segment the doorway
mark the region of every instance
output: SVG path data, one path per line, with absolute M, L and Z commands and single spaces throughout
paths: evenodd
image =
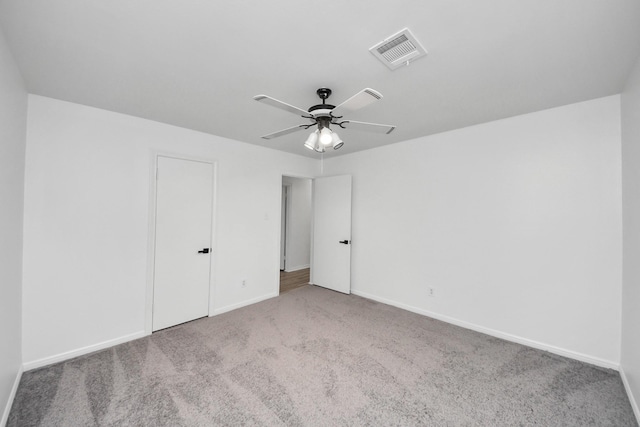
M 280 254 L 280 284 L 279 293 L 283 293 L 309 284 L 310 273 L 312 217 L 312 179 L 287 176 L 282 177 L 282 194 Z

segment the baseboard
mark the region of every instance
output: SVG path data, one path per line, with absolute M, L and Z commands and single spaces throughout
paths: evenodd
M 269 299 L 279 296 L 277 293 L 270 293 L 265 295 L 238 303 L 226 306 L 220 308 L 214 309 L 212 314 L 210 314 L 210 317 L 231 311 L 240 308 L 260 302 Z
M 23 368 L 24 367 L 20 366 L 17 373 L 10 395 L 5 407 L 4 411 L 0 420 L 0 426 L 4 427 L 7 423 L 11 408 L 15 398 L 21 378 L 23 372 Z
M 550 345 L 485 327 L 440 314 L 384 298 L 364 292 L 352 289 L 351 293 L 362 297 L 393 306 L 455 325 L 509 341 L 538 349 L 601 367 L 612 369 L 618 371 L 620 367 L 619 363 Z
M 149 335 L 144 330 L 136 333 L 81 348 L 56 355 L 28 362 L 23 363 L 23 370 L 27 371 L 67 360 L 117 345 L 126 342 L 134 340 Z M 216 309 L 213 312 L 210 316 L 220 314 L 278 296 L 278 293 L 271 293 L 250 300 Z
M 81 348 L 58 354 L 53 356 L 47 357 L 33 361 L 23 363 L 24 371 L 27 371 L 67 360 L 107 348 L 143 337 L 147 335 L 143 330 L 135 333 Z
M 619 371 L 628 397 L 636 418 L 639 425 L 640 423 L 640 408 L 637 400 L 635 395 L 634 395 L 627 378 L 623 367 L 621 367 Z
M 285 268 L 284 272 L 292 272 L 301 270 L 305 269 L 310 268 L 310 265 L 308 264 L 305 265 L 297 266 L 289 268 Z

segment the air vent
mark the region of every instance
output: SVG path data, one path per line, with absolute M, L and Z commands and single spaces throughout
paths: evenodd
M 369 49 L 371 53 L 379 59 L 388 67 L 393 70 L 403 65 L 407 65 L 411 62 L 423 56 L 427 56 L 427 51 L 417 40 L 407 27 L 406 28 L 377 44 Z

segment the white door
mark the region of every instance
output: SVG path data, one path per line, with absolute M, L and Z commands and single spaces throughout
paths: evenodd
M 344 293 L 350 293 L 351 234 L 351 175 L 346 175 L 318 178 L 314 179 L 313 196 L 314 203 L 313 218 L 313 248 L 312 283 L 324 287 Z
M 213 165 L 210 163 L 159 156 L 157 160 L 156 215 L 153 304 L 153 331 L 169 327 L 208 315 L 209 297 L 213 184 Z

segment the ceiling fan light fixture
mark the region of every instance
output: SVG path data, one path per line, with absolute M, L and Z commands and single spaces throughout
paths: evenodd
M 333 141 L 332 135 L 332 131 L 327 127 L 323 127 L 320 133 L 319 139 L 320 143 L 324 146 L 328 146 L 332 144 L 332 139 Z
M 337 106 L 325 103 L 332 91 L 328 88 L 320 88 L 316 92 L 323 104 L 314 105 L 305 110 L 286 103 L 265 95 L 257 95 L 253 99 L 271 106 L 282 109 L 301 117 L 312 120 L 310 124 L 301 124 L 264 135 L 260 138 L 268 140 L 295 132 L 303 129 L 307 130 L 317 126 L 304 142 L 304 147 L 322 154 L 331 146 L 335 151 L 345 145 L 341 138 L 331 130 L 330 125 L 338 126 L 342 129 L 352 128 L 358 130 L 389 133 L 394 130 L 395 126 L 347 120 L 343 120 L 342 112 L 349 112 L 363 108 L 375 101 L 382 99 L 382 94 L 370 88 L 365 88 Z M 397 43 L 395 41 L 384 47 L 395 47 Z M 336 111 L 341 112 L 336 115 Z
M 336 150 L 340 148 L 344 145 L 344 143 L 335 131 L 332 134 L 332 146 L 334 150 Z
M 313 132 L 309 135 L 309 136 L 304 144 L 305 147 L 311 150 L 315 150 L 315 147 L 318 140 L 318 132 L 317 130 Z

